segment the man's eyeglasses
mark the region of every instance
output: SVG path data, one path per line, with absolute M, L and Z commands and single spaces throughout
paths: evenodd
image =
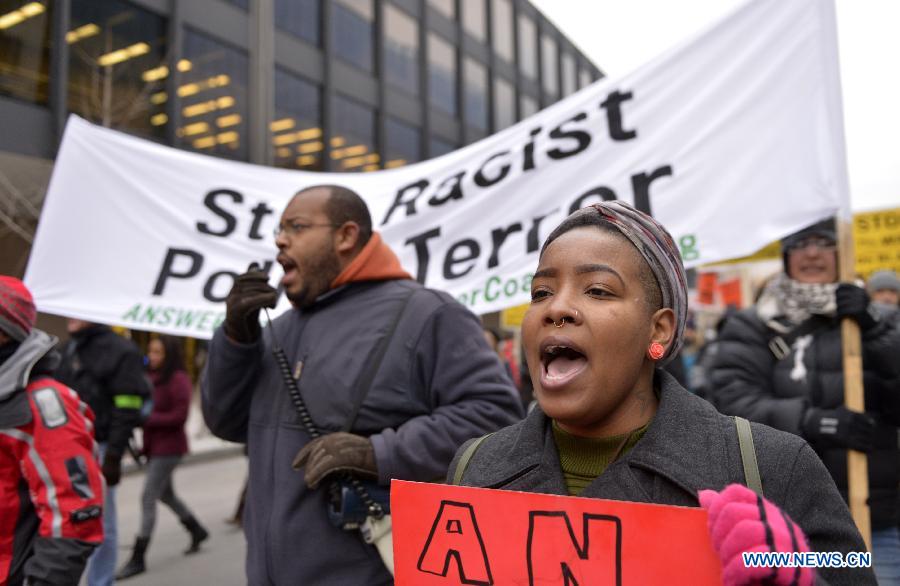
M 821 237 L 808 237 L 800 240 L 789 245 L 787 249 L 789 252 L 803 250 L 812 247 L 812 248 L 824 251 L 830 251 L 836 249 L 836 243 L 827 238 Z
M 294 221 L 290 221 L 285 225 L 279 225 L 273 229 L 273 234 L 276 239 L 280 237 L 283 234 L 290 236 L 295 236 L 304 230 L 316 227 L 338 227 L 342 224 L 327 223 L 313 224 L 306 224 Z

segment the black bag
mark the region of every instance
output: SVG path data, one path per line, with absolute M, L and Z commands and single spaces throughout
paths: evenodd
M 331 488 L 332 493 L 328 509 L 328 517 L 333 526 L 346 530 L 357 530 L 372 513 L 355 488 L 349 482 L 339 481 L 333 484 Z M 380 485 L 373 481 L 360 481 L 373 502 L 380 505 L 384 515 L 390 515 L 390 490 L 388 486 Z

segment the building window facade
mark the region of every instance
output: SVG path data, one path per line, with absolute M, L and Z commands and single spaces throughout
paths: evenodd
M 522 94 L 519 100 L 519 120 L 529 117 L 539 111 L 539 102 L 537 98 Z
M 333 11 L 331 17 L 331 22 L 334 53 L 343 60 L 368 72 L 373 71 L 373 28 L 374 12 L 372 0 L 331 0 Z
M 509 82 L 499 77 L 495 77 L 494 84 L 494 129 L 498 131 L 512 125 L 516 122 L 516 115 L 515 92 L 514 86 Z
M 320 0 L 275 0 L 274 6 L 276 26 L 285 31 L 314 45 L 320 45 L 320 31 L 321 11 Z
M 181 74 L 177 95 L 181 126 L 176 130 L 179 145 L 205 153 L 246 161 L 248 154 L 247 125 L 248 59 L 246 53 L 189 28 L 185 30 L 183 60 L 187 65 Z
M 473 59 L 465 57 L 463 70 L 465 102 L 465 118 L 468 125 L 474 128 L 485 131 L 488 129 L 488 98 L 487 94 L 488 84 L 488 75 L 485 67 Z
M 250 0 L 225 0 L 229 3 L 245 11 L 249 9 Z
M 518 51 L 519 69 L 524 76 L 530 79 L 537 79 L 538 71 L 537 62 L 537 29 L 535 23 L 531 17 L 524 14 L 520 14 L 518 20 Z
M 480 42 L 484 42 L 486 38 L 486 0 L 463 0 L 461 3 L 462 17 L 463 30 Z
M 324 146 L 321 125 L 321 93 L 319 87 L 281 69 L 275 69 L 275 115 L 269 126 L 273 151 L 274 164 L 279 167 L 296 168 L 311 171 L 319 171 L 324 169 Z
M 574 57 L 568 51 L 564 51 L 561 56 L 562 95 L 567 96 L 573 93 L 577 90 L 576 81 L 576 65 Z
M 0 26 L 0 94 L 9 96 L 33 103 L 48 104 L 51 20 L 51 12 L 52 4 L 46 5 L 40 2 L 24 2 L 20 0 L 0 0 L 0 16 L 3 20 Z
M 558 81 L 558 57 L 556 41 L 550 35 L 542 35 L 541 42 L 542 86 L 546 94 L 553 98 L 557 97 L 559 92 Z
M 428 81 L 429 103 L 437 109 L 451 116 L 457 116 L 456 79 L 457 64 L 456 53 L 451 45 L 433 33 L 428 34 Z
M 71 5 L 71 26 L 66 36 L 70 56 L 67 104 L 70 111 L 98 124 L 162 140 L 168 123 L 165 104 L 168 98 L 164 90 L 166 79 L 170 74 L 166 61 L 166 19 L 125 2 L 113 0 L 98 2 L 87 0 L 72 0 Z
M 498 57 L 510 63 L 514 62 L 513 25 L 513 8 L 510 0 L 493 0 L 492 5 L 492 42 L 494 50 Z
M 427 4 L 432 7 L 447 18 L 452 20 L 456 18 L 456 9 L 455 0 L 427 0 Z
M 444 140 L 438 137 L 432 137 L 429 142 L 430 154 L 432 158 L 441 156 L 449 153 L 455 150 L 456 148 L 450 141 Z
M 384 168 L 395 168 L 419 161 L 421 157 L 421 142 L 419 130 L 415 127 L 390 117 L 386 117 L 385 122 L 384 161 Z
M 581 68 L 579 71 L 579 89 L 586 87 L 593 82 L 592 74 L 589 70 L 585 68 Z
M 418 94 L 419 75 L 418 56 L 419 52 L 418 35 L 418 26 L 415 20 L 390 4 L 384 4 L 384 77 L 387 82 L 411 94 Z
M 381 160 L 375 149 L 375 112 L 372 108 L 340 95 L 334 95 L 332 99 L 331 117 L 332 133 L 330 155 L 335 171 L 370 171 L 379 168 Z
M 370 170 L 447 152 L 508 126 L 601 76 L 588 59 L 525 0 L 206 0 L 199 13 L 190 0 L 0 0 L 0 115 L 19 116 L 41 122 L 34 137 L 0 136 L 1 149 L 51 157 L 56 147 L 55 124 L 68 110 L 95 123 L 182 148 L 216 156 L 306 170 Z M 257 32 L 245 28 L 255 23 L 258 8 L 270 16 Z M 68 11 L 66 30 L 58 30 L 60 6 Z M 270 79 L 251 76 L 251 63 Z M 172 38 L 178 40 L 177 55 L 168 44 Z M 65 63 L 52 61 L 59 52 L 66 56 Z M 65 70 L 62 85 L 52 76 Z M 249 87 L 250 79 L 261 82 L 259 87 Z

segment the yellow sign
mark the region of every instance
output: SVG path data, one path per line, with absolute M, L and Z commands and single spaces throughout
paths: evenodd
M 777 260 L 781 258 L 781 248 L 780 241 L 776 241 L 767 245 L 749 256 L 717 262 L 706 266 L 734 264 L 749 262 L 765 261 L 770 260 Z
M 524 315 L 530 304 L 526 303 L 521 305 L 502 310 L 500 317 L 501 327 L 505 329 L 513 329 L 521 327 Z
M 890 269 L 900 272 L 900 207 L 881 211 L 854 214 L 853 225 L 853 232 L 856 260 L 855 271 L 866 278 L 874 271 Z M 775 241 L 749 256 L 718 262 L 707 266 L 723 265 L 766 260 L 777 260 L 781 258 L 780 241 Z
M 900 208 L 874 212 L 854 214 L 853 230 L 856 260 L 856 272 L 867 278 L 873 271 L 889 269 L 900 272 Z

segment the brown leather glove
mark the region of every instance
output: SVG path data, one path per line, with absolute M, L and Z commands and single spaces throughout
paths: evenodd
M 339 472 L 349 472 L 369 478 L 377 478 L 378 474 L 375 459 L 374 448 L 370 440 L 364 437 L 344 432 L 336 432 L 318 438 L 310 442 L 299 451 L 293 462 L 293 469 L 306 468 L 304 477 L 306 485 L 315 490 L 326 476 Z
M 268 284 L 268 275 L 252 264 L 245 273 L 237 277 L 226 299 L 226 315 L 224 323 L 224 329 L 227 336 L 234 341 L 245 344 L 256 342 L 260 338 L 259 312 L 264 307 L 274 308 L 276 304 L 278 295 L 277 291 Z
M 121 469 L 121 457 L 107 453 L 106 452 L 101 467 L 101 471 L 106 481 L 108 487 L 112 487 L 120 483 Z

